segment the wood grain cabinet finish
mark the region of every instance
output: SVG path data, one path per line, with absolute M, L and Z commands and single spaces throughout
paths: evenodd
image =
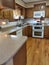
M 25 55 L 27 55 L 26 50 L 26 44 L 24 44 L 17 53 L 14 57 L 13 59 L 14 65 L 26 65 L 27 60 L 27 56 Z
M 16 35 L 16 31 L 9 34 L 10 35 Z
M 4 18 L 3 17 L 3 12 L 4 11 L 0 10 L 0 19 Z
M 22 31 L 24 36 L 32 37 L 32 26 L 28 26 L 24 28 L 23 31 Z
M 22 8 L 21 11 L 21 15 L 24 16 L 25 19 L 25 11 L 26 13 L 25 8 Z
M 9 10 L 4 10 L 3 12 L 3 16 L 5 19 L 9 19 Z
M 15 0 L 2 0 L 2 5 L 6 7 L 13 8 L 14 10 L 15 6 Z
M 44 29 L 44 36 L 45 38 L 49 38 L 49 26 L 45 26 Z
M 13 10 L 9 9 L 4 9 L 6 10 L 1 10 L 0 13 L 0 19 L 8 19 L 9 21 L 13 21 Z
M 33 16 L 34 8 L 26 8 L 25 11 L 26 9 L 25 16 L 27 18 L 33 18 Z
M 46 18 L 49 18 L 49 6 L 47 6 L 46 9 Z

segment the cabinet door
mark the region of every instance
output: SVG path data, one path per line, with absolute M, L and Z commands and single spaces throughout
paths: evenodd
M 46 10 L 46 18 L 49 18 L 49 7 L 47 5 Z
M 5 19 L 9 19 L 9 10 L 4 10 L 3 13 Z
M 3 11 L 1 9 L 0 14 L 0 19 L 4 18 L 3 17 Z
M 25 36 L 28 36 L 28 27 L 25 27 L 22 32 L 23 32 L 24 37 Z
M 21 11 L 21 15 L 23 15 L 25 19 L 25 8 L 22 8 Z
M 27 58 L 26 53 L 26 45 L 25 43 L 22 47 L 21 49 L 20 47 L 20 49 L 14 57 L 13 59 L 14 63 L 14 65 L 26 65 L 26 56 Z
M 49 26 L 45 26 L 44 32 L 44 36 L 45 38 L 49 38 Z
M 23 31 L 23 35 L 30 37 L 32 37 L 32 26 L 28 26 L 24 28 Z
M 9 20 L 12 21 L 13 21 L 13 10 L 9 10 Z
M 32 37 L 32 26 L 28 26 L 28 36 L 31 37 Z
M 27 8 L 26 11 L 26 15 L 25 13 L 26 17 L 27 18 L 33 18 L 33 13 L 34 9 L 32 8 Z
M 16 32 L 13 32 L 8 35 L 16 35 Z

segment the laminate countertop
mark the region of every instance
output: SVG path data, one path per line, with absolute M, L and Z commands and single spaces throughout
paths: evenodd
M 0 64 L 4 64 L 6 62 L 15 55 L 15 52 L 16 54 L 21 47 L 22 47 L 25 42 L 26 42 L 27 38 L 26 36 L 17 36 L 13 35 L 1 34 L 0 37 Z

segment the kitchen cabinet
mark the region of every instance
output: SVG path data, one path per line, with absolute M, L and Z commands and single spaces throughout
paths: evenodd
M 26 56 L 27 58 L 26 54 L 27 56 L 26 52 L 27 52 L 26 48 L 26 44 L 24 44 L 17 53 L 16 55 L 15 53 L 15 56 L 13 58 L 14 65 L 26 65 L 26 61 L 27 63 L 26 59 L 27 60 Z
M 0 10 L 0 19 L 4 18 L 3 17 L 3 12 L 4 11 Z
M 15 31 L 13 32 L 8 35 L 13 35 L 22 36 L 22 29 L 21 29 L 17 31 Z
M 23 6 L 21 10 L 21 14 L 25 19 L 25 12 L 26 12 L 24 7 Z
M 14 20 L 20 19 L 19 18 L 20 15 L 22 20 L 23 18 L 24 20 L 25 14 L 25 8 L 17 4 L 15 4 L 15 10 L 13 10 L 13 14 Z
M 44 29 L 44 36 L 45 38 L 49 38 L 49 26 L 45 26 Z
M 9 9 L 3 9 L 5 10 L 1 10 L 0 14 L 0 18 L 3 19 L 8 19 L 9 21 L 13 21 L 13 10 Z
M 2 5 L 6 7 L 14 9 L 15 7 L 15 0 L 2 0 Z
M 3 10 L 3 16 L 5 19 L 9 19 L 9 10 Z
M 15 32 L 9 33 L 9 35 L 16 35 L 16 30 Z
M 24 28 L 22 32 L 23 35 L 25 36 L 32 37 L 32 26 L 28 26 Z
M 13 10 L 14 15 L 19 16 L 17 15 L 21 15 L 21 11 L 18 7 L 17 9 Z
M 24 36 L 28 36 L 28 27 L 24 27 L 26 28 L 23 28 L 22 33 Z
M 46 9 L 46 18 L 49 18 L 49 6 L 47 6 Z
M 11 21 L 12 23 L 13 19 L 13 10 L 9 10 L 9 21 Z
M 24 17 L 29 18 L 33 18 L 33 13 L 34 9 L 32 8 L 26 8 L 26 16 Z

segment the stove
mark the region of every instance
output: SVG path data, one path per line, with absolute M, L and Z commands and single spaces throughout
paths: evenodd
M 34 37 L 43 38 L 44 36 L 44 25 L 42 23 L 38 22 L 39 23 L 33 24 L 32 30 L 33 29 L 32 37 L 33 36 Z

